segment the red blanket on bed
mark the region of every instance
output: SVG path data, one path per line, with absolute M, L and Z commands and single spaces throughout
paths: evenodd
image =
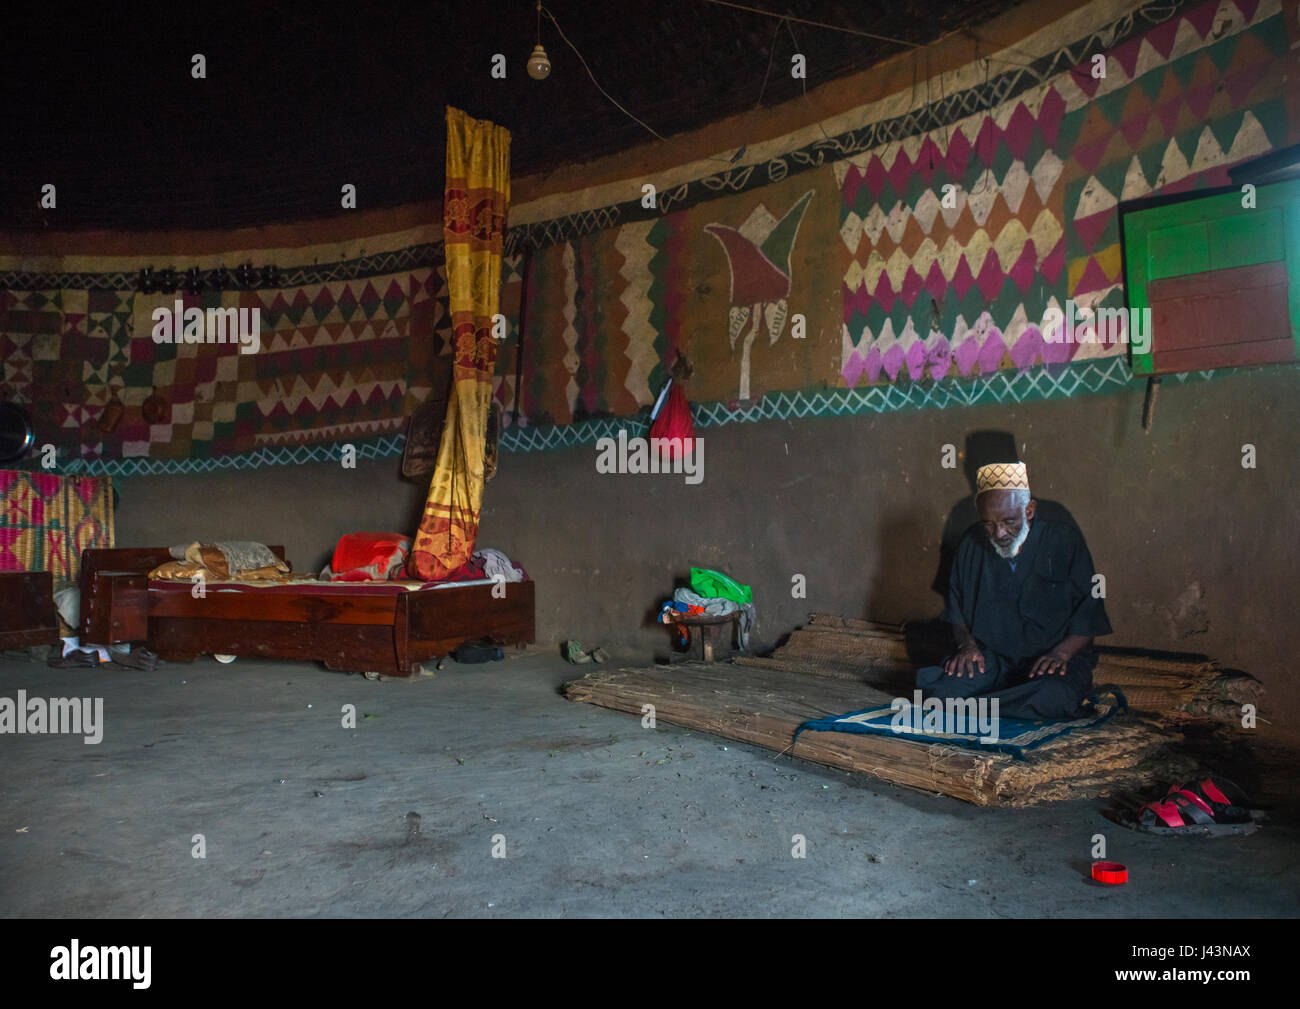
M 397 533 L 371 532 L 344 534 L 336 546 L 331 563 L 332 579 L 344 581 L 386 581 L 403 569 L 410 546 L 410 539 Z

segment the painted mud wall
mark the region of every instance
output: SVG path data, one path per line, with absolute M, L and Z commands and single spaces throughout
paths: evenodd
M 0 325 L 6 362 L 0 397 L 28 404 L 44 441 L 54 445 L 66 469 L 119 474 L 153 461 L 168 472 L 200 472 L 221 460 L 291 459 L 293 447 L 306 450 L 298 457 L 337 458 L 336 445 L 374 440 L 402 431 L 407 414 L 449 375 L 450 343 L 440 226 L 427 225 L 393 235 L 287 248 L 233 249 L 217 254 L 195 252 L 180 241 L 139 256 L 0 257 Z M 221 343 L 203 343 L 201 327 L 181 323 L 190 312 L 210 313 L 228 324 Z M 237 341 L 225 312 L 256 313 L 256 340 Z M 153 395 L 167 404 L 162 418 L 146 416 L 141 405 Z M 100 424 L 110 403 L 121 406 L 121 420 L 114 426 Z M 157 290 L 142 290 L 141 271 L 151 271 Z M 197 270 L 199 285 L 187 290 L 189 270 Z M 239 275 L 244 263 L 252 265 L 247 278 Z
M 769 397 L 788 397 L 783 415 L 804 416 L 803 404 L 816 393 L 1031 372 L 1057 375 L 1067 363 L 1095 375 L 1126 354 L 1124 345 L 1066 342 L 1050 320 L 1072 300 L 1081 310 L 1124 305 L 1118 207 L 1121 201 L 1228 185 L 1230 167 L 1285 145 L 1289 134 L 1286 96 L 1288 31 L 1279 2 L 1091 3 L 1051 26 L 1025 50 L 974 61 L 841 115 L 822 135 L 789 134 L 733 169 L 707 158 L 682 168 L 688 179 L 651 173 L 634 185 L 654 187 L 655 206 L 598 187 L 530 204 L 513 234 L 517 254 L 505 287 L 524 289 L 519 401 L 525 424 L 564 424 L 631 413 L 652 402 L 675 355 L 685 353 L 697 368 L 690 390 L 694 403 L 736 409 Z
M 856 391 L 915 400 L 934 386 L 1014 374 L 1069 396 L 1083 375 L 1089 386 L 1123 387 L 1125 346 L 1061 342 L 1048 320 L 1071 300 L 1084 307 L 1123 305 L 1118 219 L 1119 201 L 1227 184 L 1229 167 L 1284 145 L 1292 133 L 1286 74 L 1294 7 L 1277 0 L 1092 0 L 1000 50 L 989 43 L 946 68 L 912 54 L 913 87 L 879 95 L 869 88 L 876 71 L 859 76 L 870 99 L 770 140 L 719 153 L 704 130 L 682 152 L 695 160 L 609 183 L 542 195 L 511 208 L 502 310 L 509 322 L 493 394 L 507 408 L 505 449 L 591 441 L 614 420 L 633 417 L 652 402 L 678 352 L 696 364 L 690 399 L 719 420 L 818 414 L 818 395 L 854 409 Z M 127 255 L 109 255 L 93 241 L 39 254 L 0 247 L 0 397 L 27 403 L 69 473 L 191 472 L 333 458 L 349 443 L 373 458 L 397 453 L 406 415 L 445 381 L 449 351 L 440 229 L 430 218 L 403 231 L 323 240 L 307 228 L 281 246 L 226 244 L 219 254 L 173 236 Z M 178 304 L 183 311 L 256 310 L 260 327 L 259 349 L 151 340 L 154 309 Z M 150 419 L 142 407 L 149 398 L 167 404 L 163 419 Z M 112 403 L 126 408 L 115 429 L 100 423 Z M 158 291 L 139 290 L 146 269 Z
M 1121 347 L 1053 346 L 1042 339 L 1046 309 L 1065 300 L 1120 305 L 1117 201 L 1225 183 L 1230 165 L 1297 139 L 1286 86 L 1295 3 L 1097 2 L 1071 9 L 1002 53 L 1010 62 L 972 59 L 906 88 L 839 104 L 845 112 L 751 148 L 737 164 L 662 165 L 642 178 L 584 179 L 516 206 L 503 301 L 513 332 L 499 357 L 498 400 L 522 408 L 485 499 L 481 542 L 516 555 L 537 578 L 541 640 L 575 636 L 651 654 L 667 636 L 645 620 L 692 563 L 721 566 L 755 587 L 760 609 L 759 645 L 772 644 L 816 607 L 888 620 L 934 615 L 938 539 L 954 503 L 969 491 L 959 471 L 939 468 L 940 449 L 982 429 L 1014 435 L 1040 495 L 1065 504 L 1082 525 L 1108 583 L 1115 642 L 1203 651 L 1264 677 L 1279 708 L 1300 715 L 1300 701 L 1280 657 L 1295 650 L 1288 551 L 1294 541 L 1295 369 L 1260 370 L 1166 385 L 1150 436 L 1138 426 L 1141 386 L 1128 377 Z M 74 259 L 20 264 L 56 279 L 6 288 L 6 389 L 40 403 L 75 458 L 118 467 L 118 543 L 135 546 L 223 536 L 283 542 L 300 568 L 321 565 L 339 534 L 362 528 L 413 529 L 424 489 L 396 479 L 404 414 L 434 386 L 446 348 L 438 329 L 437 229 L 426 218 L 405 237 L 395 228 L 319 238 L 310 227 L 284 240 L 224 245 L 299 270 L 257 296 L 270 318 L 269 353 L 207 373 L 218 361 L 138 349 L 134 271 L 194 249 L 183 241 L 82 270 Z M 700 411 L 707 479 L 696 488 L 669 477 L 597 476 L 594 439 L 624 425 L 635 434 L 678 349 L 697 365 L 688 392 Z M 156 389 L 173 405 L 167 432 L 142 428 L 134 411 Z M 126 425 L 107 440 L 96 435 L 99 410 L 116 393 L 128 407 Z M 271 452 L 279 465 L 216 471 L 207 462 Z M 370 445 L 356 471 L 328 463 L 344 442 Z M 1260 451 L 1258 470 L 1240 469 L 1244 442 Z M 691 156 L 725 155 L 705 132 Z M 658 206 L 641 206 L 641 183 L 658 182 Z M 1092 78 L 1090 55 L 1107 52 L 1107 77 Z M 215 252 L 198 260 L 205 269 L 243 258 Z M 790 578 L 806 575 L 808 599 L 791 598 Z
M 1005 430 L 1021 443 L 1037 496 L 1063 504 L 1079 522 L 1108 584 L 1107 607 L 1116 632 L 1107 643 L 1203 652 L 1262 677 L 1269 690 L 1271 717 L 1300 717 L 1300 685 L 1289 670 L 1300 639 L 1294 618 L 1296 542 L 1300 542 L 1300 510 L 1295 506 L 1296 459 L 1300 452 L 1300 375 L 1293 369 L 1257 369 L 1182 387 L 1165 387 L 1150 434 L 1141 432 L 1141 392 L 956 410 L 908 410 L 883 415 L 730 425 L 705 433 L 705 481 L 688 487 L 679 475 L 597 475 L 594 446 L 503 456 L 499 475 L 488 485 L 480 540 L 520 560 L 537 579 L 539 641 L 578 637 L 642 659 L 667 651 L 667 631 L 648 623 L 652 611 L 695 563 L 722 567 L 753 587 L 759 613 L 757 644 L 772 645 L 815 608 L 887 621 L 933 617 L 941 605 L 931 586 L 948 512 L 970 491 L 962 472 L 940 467 L 943 444 L 962 450 L 972 430 Z M 189 477 L 121 477 L 118 542 L 137 545 L 259 534 L 270 542 L 283 542 L 299 568 L 324 563 L 338 535 L 361 528 L 410 528 L 422 500 L 422 488 L 398 482 L 396 461 L 364 462 L 353 472 L 326 463 Z M 1258 469 L 1241 468 L 1241 445 L 1250 442 L 1260 452 Z M 807 577 L 807 599 L 791 598 L 794 574 Z

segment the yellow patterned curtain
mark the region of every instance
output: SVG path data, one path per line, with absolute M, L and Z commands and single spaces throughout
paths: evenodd
M 442 579 L 465 563 L 474 549 L 483 491 L 486 432 L 497 346 L 492 334 L 492 317 L 498 313 L 504 228 L 509 199 L 509 131 L 488 121 L 473 119 L 460 110 L 448 107 L 444 235 L 450 313 L 454 336 L 453 383 L 435 469 L 423 513 L 408 562 L 408 573 L 424 581 Z

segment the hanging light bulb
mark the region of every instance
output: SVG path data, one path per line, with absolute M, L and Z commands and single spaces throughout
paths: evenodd
M 550 61 L 543 46 L 539 43 L 535 47 L 526 65 L 527 72 L 534 80 L 544 80 L 549 76 L 551 69 Z
M 536 80 L 544 80 L 550 75 L 551 65 L 546 52 L 540 41 L 540 21 L 542 9 L 541 0 L 537 1 L 537 43 L 526 65 L 526 70 L 529 76 Z

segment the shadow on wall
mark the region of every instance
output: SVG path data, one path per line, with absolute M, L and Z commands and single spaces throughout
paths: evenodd
M 927 528 L 924 519 L 915 507 L 888 509 L 881 517 L 877 527 L 876 560 L 868 588 L 863 614 L 866 619 L 887 622 L 902 622 L 918 615 L 900 611 L 899 594 L 899 583 L 907 578 L 905 572 L 917 570 L 918 546 L 933 542 L 934 529 Z
M 1021 461 L 1016 448 L 1017 440 L 1011 432 L 991 430 L 972 431 L 966 436 L 964 469 L 970 493 L 957 501 L 950 510 L 942 535 L 939 566 L 931 587 L 946 603 L 947 587 L 956 547 L 962 536 L 978 519 L 974 498 L 976 487 L 976 475 L 980 467 L 993 463 Z M 1078 529 L 1077 523 L 1071 514 L 1062 504 L 1033 495 L 1037 505 L 1036 517 L 1052 521 L 1068 523 Z M 1032 494 L 1032 464 L 1030 464 L 1030 481 Z

